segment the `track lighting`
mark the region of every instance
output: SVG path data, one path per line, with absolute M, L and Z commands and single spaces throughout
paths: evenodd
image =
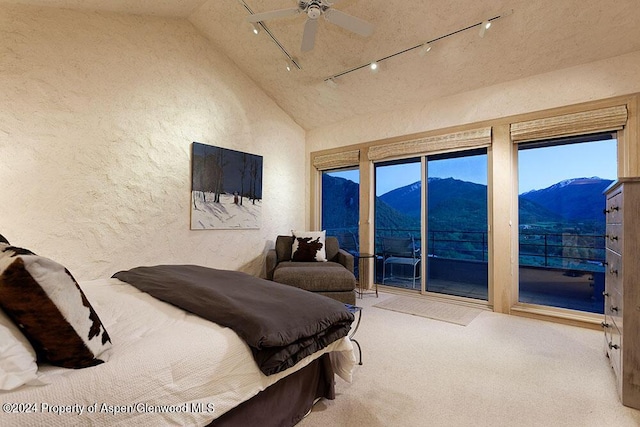
M 482 39 L 484 37 L 486 30 L 488 30 L 491 26 L 492 25 L 490 21 L 486 20 L 488 21 L 485 21 L 480 24 L 479 35 Z
M 419 55 L 421 56 L 425 56 L 432 48 L 432 46 L 430 43 L 426 42 L 421 47 L 419 51 Z
M 286 57 L 288 62 L 286 68 L 290 71 L 294 67 L 299 70 L 301 69 L 299 62 L 294 58 L 292 58 L 290 54 L 278 40 L 269 29 L 265 23 L 261 22 L 256 22 L 253 26 L 252 30 L 254 34 L 258 34 L 263 30 L 271 39 Z M 249 14 L 253 15 L 254 13 L 244 0 L 238 0 L 239 4 L 242 5 Z
M 456 30 L 444 35 L 439 36 L 425 42 L 412 46 L 378 59 L 372 62 L 363 64 L 335 74 L 325 79 L 325 82 L 337 78 L 364 68 L 369 67 L 371 72 L 378 72 L 381 62 L 417 49 L 420 56 L 423 56 L 431 50 L 434 43 L 444 39 L 472 29 L 476 29 L 480 27 L 479 37 L 484 37 L 485 32 L 491 27 L 492 22 L 513 14 L 513 9 L 509 9 L 504 11 L 500 14 L 479 23 L 475 23 L 466 27 Z

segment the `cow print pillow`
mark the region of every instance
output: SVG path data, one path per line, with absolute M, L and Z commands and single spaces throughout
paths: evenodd
M 83 368 L 103 363 L 99 357 L 111 346 L 109 335 L 92 307 L 70 272 L 63 266 L 47 258 L 38 256 L 27 250 L 0 243 L 0 306 L 4 311 L 19 328 L 35 349 L 39 362 L 46 362 L 67 368 Z
M 292 261 L 301 262 L 323 262 L 327 261 L 326 257 L 325 242 L 325 231 L 321 231 L 319 232 L 293 232 L 294 241 L 292 247 Z

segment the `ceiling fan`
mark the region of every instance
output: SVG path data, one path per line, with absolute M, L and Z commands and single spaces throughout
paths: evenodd
M 338 10 L 333 9 L 333 4 L 340 0 L 331 1 L 327 0 L 300 0 L 296 8 L 283 9 L 249 15 L 247 19 L 250 23 L 255 23 L 272 19 L 290 16 L 302 13 L 307 14 L 307 19 L 304 28 L 301 49 L 303 52 L 313 49 L 318 25 L 318 19 L 321 15 L 328 21 L 345 29 L 363 36 L 368 36 L 372 34 L 374 26 L 368 22 L 350 15 Z

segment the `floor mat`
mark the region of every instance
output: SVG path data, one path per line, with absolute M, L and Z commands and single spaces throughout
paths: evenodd
M 374 305 L 374 307 L 405 313 L 464 326 L 468 325 L 472 320 L 480 314 L 483 310 L 450 303 L 446 303 L 419 298 L 400 296 L 395 296 Z

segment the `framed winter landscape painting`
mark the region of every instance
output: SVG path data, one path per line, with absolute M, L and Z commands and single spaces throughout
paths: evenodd
M 263 160 L 261 156 L 194 142 L 192 154 L 191 229 L 260 229 L 261 221 Z

